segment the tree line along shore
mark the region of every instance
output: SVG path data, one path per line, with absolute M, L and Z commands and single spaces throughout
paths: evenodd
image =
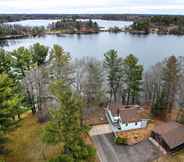
M 33 116 L 36 118 L 38 123 L 45 123 L 46 125 L 42 131 L 40 137 L 45 145 L 54 145 L 59 147 L 60 153 L 49 159 L 49 162 L 66 161 L 77 162 L 81 161 L 88 162 L 93 162 L 96 155 L 96 151 L 93 146 L 86 143 L 82 136 L 89 131 L 90 127 L 86 123 L 84 118 L 89 115 L 94 107 L 97 112 L 101 111 L 108 103 L 120 103 L 125 105 L 146 104 L 151 108 L 150 115 L 153 119 L 158 118 L 161 120 L 171 120 L 172 110 L 178 109 L 177 121 L 184 124 L 183 100 L 184 96 L 184 57 L 179 57 L 171 56 L 154 65 L 149 69 L 144 72 L 144 66 L 140 64 L 139 59 L 132 54 L 130 54 L 123 59 L 116 50 L 112 49 L 106 52 L 102 61 L 92 57 L 85 57 L 80 59 L 72 60 L 71 55 L 58 45 L 54 45 L 52 48 L 36 43 L 28 48 L 22 47 L 12 51 L 0 50 L 0 119 L 2 121 L 0 127 L 1 134 L 0 138 L 2 139 L 11 131 L 17 129 L 18 124 L 21 122 L 22 116 L 26 111 L 31 111 Z M 6 145 L 2 144 L 0 148 L 0 154 L 7 154 Z
M 44 26 L 36 27 L 29 27 L 18 25 L 10 25 L 2 23 L 0 25 L 0 39 L 4 39 L 19 38 L 31 36 L 41 36 L 47 34 L 59 34 L 57 35 L 64 34 L 92 34 L 106 31 L 107 32 L 117 33 L 120 32 L 127 32 L 131 34 L 147 34 L 151 33 L 164 34 L 183 35 L 184 33 L 184 17 L 182 16 L 148 16 L 144 17 L 140 17 L 134 20 L 132 25 L 128 26 L 130 27 L 121 28 L 117 26 L 111 27 L 108 29 L 103 29 L 105 28 L 99 26 L 98 23 L 90 19 L 83 20 L 77 19 L 75 18 L 77 17 L 65 18 L 66 17 L 62 18 L 56 22 L 54 22 L 48 25 L 48 27 L 42 27 Z

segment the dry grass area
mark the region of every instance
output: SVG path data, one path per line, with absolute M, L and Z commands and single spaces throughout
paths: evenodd
M 184 150 L 180 151 L 173 155 L 167 155 L 162 157 L 157 160 L 153 161 L 156 162 L 184 162 Z
M 87 117 L 84 118 L 86 124 L 93 126 L 93 125 L 106 124 L 107 124 L 107 121 L 105 115 L 105 110 L 101 107 L 99 107 L 95 109 L 89 114 L 85 116 Z
M 118 136 L 123 138 L 127 138 L 128 145 L 133 145 L 138 143 L 144 140 L 148 139 L 151 134 L 151 130 L 155 127 L 155 123 L 154 122 L 150 122 L 147 127 L 148 128 L 134 130 L 128 131 L 120 132 L 117 134 Z
M 60 145 L 56 146 L 48 145 L 44 144 L 41 139 L 41 131 L 43 127 L 44 129 L 45 124 L 41 124 L 37 122 L 36 117 L 31 114 L 32 113 L 27 113 L 26 115 L 25 113 L 23 118 L 20 122 L 20 127 L 19 127 L 8 135 L 8 138 L 11 140 L 5 146 L 10 152 L 2 157 L 0 157 L 0 159 L 4 159 L 7 162 L 42 162 L 51 158 L 58 155 L 62 150 L 62 146 Z

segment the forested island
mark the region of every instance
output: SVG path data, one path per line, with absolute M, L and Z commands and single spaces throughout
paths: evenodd
M 0 39 L 4 39 L 19 38 L 30 36 L 39 36 L 44 35 L 45 31 L 45 28 L 41 26 L 42 27 L 27 27 L 19 25 L 12 25 L 4 24 L 0 24 Z
M 133 25 L 130 26 L 127 30 L 128 32 L 136 34 L 146 34 L 150 33 L 165 34 L 183 35 L 184 35 L 184 17 L 182 16 L 152 16 L 150 17 L 146 17 L 146 18 L 134 21 Z
M 100 29 L 97 23 L 92 21 L 93 20 L 87 20 L 83 21 L 74 19 L 61 19 L 48 25 L 47 29 L 43 26 L 37 26 L 33 27 L 18 25 L 13 25 L 1 23 L 0 26 L 0 38 L 1 40 L 6 39 L 19 38 L 31 36 L 42 36 L 46 34 L 56 34 L 54 33 L 61 34 L 87 34 L 98 33 Z
M 102 32 L 110 32 L 115 33 L 122 32 L 126 32 L 134 34 L 148 34 L 150 33 L 165 34 L 184 35 L 184 16 L 162 15 L 129 15 L 117 14 L 113 15 L 109 14 L 82 14 L 77 15 L 73 14 L 73 15 L 68 14 L 64 15 L 42 15 L 36 14 L 38 15 L 0 15 L 0 39 L 4 39 L 19 38 L 30 36 L 41 36 L 47 34 L 88 34 Z M 17 21 L 31 19 L 40 19 L 38 18 L 47 19 L 51 18 L 56 19 L 59 21 L 51 23 L 48 27 L 43 27 L 39 26 L 35 27 L 29 27 L 18 25 L 11 25 L 4 23 L 6 22 Z M 108 29 L 103 30 L 103 27 L 99 26 L 97 22 L 93 21 L 93 19 L 114 20 L 133 21 L 132 25 L 126 28 L 122 28 L 117 26 L 113 26 Z
M 99 31 L 99 27 L 97 23 L 92 21 L 92 20 L 83 21 L 74 19 L 62 19 L 58 21 L 51 24 L 49 24 L 48 29 L 52 32 L 68 34 L 85 34 L 98 33 Z

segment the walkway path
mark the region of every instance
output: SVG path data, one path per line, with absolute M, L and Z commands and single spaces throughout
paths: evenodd
M 110 124 L 102 124 L 104 125 L 99 125 L 93 126 L 91 130 L 90 131 L 90 136 L 94 136 L 99 135 L 112 133 L 112 130 L 110 126 L 108 125 Z

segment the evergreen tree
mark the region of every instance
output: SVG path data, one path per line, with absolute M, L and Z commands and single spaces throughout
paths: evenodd
M 63 156 L 67 157 L 67 159 L 71 159 L 70 161 L 78 162 L 82 161 L 86 161 L 87 162 L 89 157 L 94 156 L 95 151 L 89 146 L 85 144 L 81 137 L 82 133 L 82 128 L 80 122 L 80 114 L 82 107 L 82 102 L 80 98 L 74 93 L 68 85 L 66 85 L 64 81 L 55 81 L 51 86 L 51 90 L 53 94 L 57 97 L 57 99 L 59 102 L 59 107 L 55 109 L 57 110 L 51 112 L 51 119 L 46 128 L 44 132 L 44 134 L 43 138 L 45 142 L 57 144 L 58 143 L 63 143 L 64 145 L 64 154 L 58 157 L 54 160 L 52 161 L 60 161 L 57 159 L 63 159 Z
M 138 64 L 138 60 L 134 55 L 130 54 L 130 55 L 126 57 L 123 63 L 124 78 L 125 86 L 125 90 L 127 94 L 126 101 L 127 99 L 127 104 L 131 104 L 129 103 L 135 104 L 135 102 L 137 99 L 139 95 L 139 93 L 141 89 L 141 83 L 142 79 L 143 67 L 142 65 Z
M 48 55 L 48 47 L 45 47 L 45 46 L 38 43 L 34 44 L 30 49 L 30 51 L 32 55 L 33 63 L 36 63 L 37 66 L 39 67 L 39 66 L 44 64 L 46 60 L 46 58 Z
M 117 95 L 118 89 L 120 86 L 120 82 L 122 78 L 122 59 L 118 56 L 117 51 L 113 50 L 111 50 L 106 53 L 105 54 L 104 66 L 106 70 L 107 75 L 107 79 L 110 91 L 110 102 L 111 102 L 113 97 L 114 100 L 112 101 L 116 102 L 117 102 Z
M 176 96 L 177 84 L 179 76 L 178 77 L 179 71 L 177 60 L 175 56 L 171 56 L 166 60 L 166 64 L 164 68 L 163 69 L 163 73 L 162 84 L 163 90 L 165 93 L 166 103 L 165 107 L 166 111 L 165 117 L 167 117 L 167 115 L 170 115 L 174 106 L 175 100 L 176 100 Z
M 63 48 L 58 45 L 54 45 L 51 51 L 50 61 L 51 65 L 50 69 L 51 75 L 54 80 L 64 80 L 64 81 L 69 83 L 70 84 L 72 83 L 72 79 L 70 73 L 71 75 L 72 71 L 70 67 L 69 67 L 71 58 L 69 53 L 65 52 Z
M 0 50 L 0 74 L 4 72 L 10 74 L 11 70 L 11 58 L 7 52 L 5 50 L 1 49 Z
M 155 117 L 165 117 L 163 116 L 165 113 L 165 109 L 166 111 L 165 106 L 166 102 L 165 104 L 166 100 L 165 99 L 165 94 L 163 90 L 159 95 L 158 93 L 156 99 L 152 105 L 151 114 Z
M 18 77 L 16 78 L 22 80 L 26 75 L 26 71 L 32 70 L 31 69 L 33 65 L 33 61 L 31 52 L 30 53 L 29 49 L 22 47 L 21 47 L 17 49 L 12 52 L 11 51 L 12 59 L 12 66 L 14 74 Z
M 17 115 L 20 116 L 21 110 L 21 103 L 23 98 L 21 97 L 17 91 L 14 81 L 6 74 L 2 73 L 3 74 L 0 74 L 0 111 L 0 133 L 4 133 L 15 126 L 15 118 Z

